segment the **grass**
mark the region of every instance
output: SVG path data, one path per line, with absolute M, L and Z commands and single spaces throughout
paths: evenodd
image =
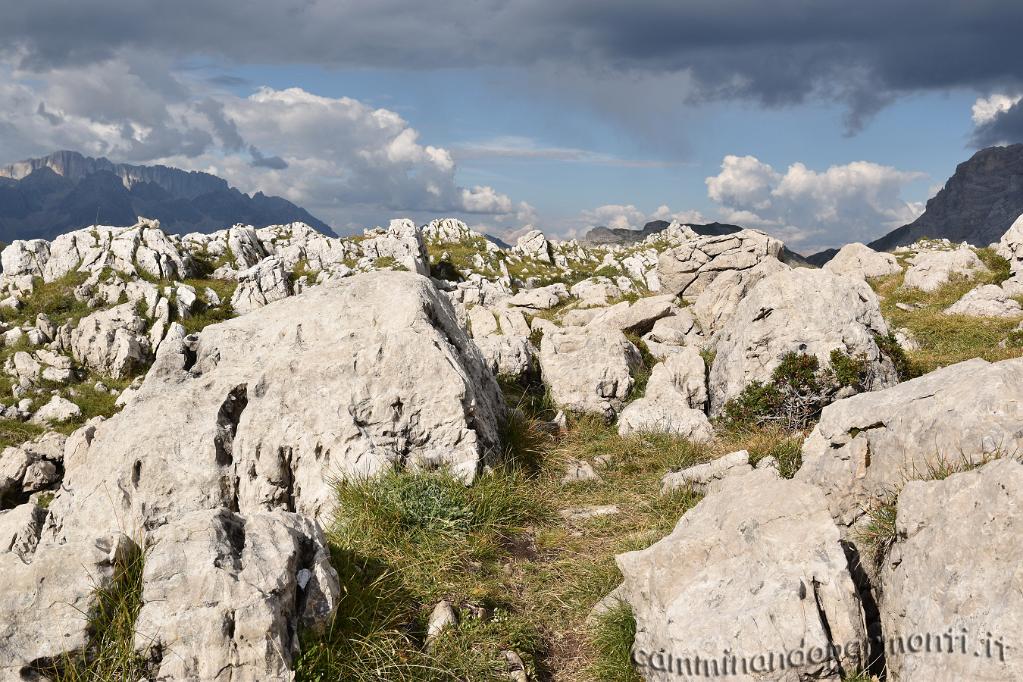
M 598 616 L 594 637 L 594 642 L 600 652 L 593 668 L 593 679 L 597 682 L 641 682 L 642 678 L 631 665 L 631 648 L 636 632 L 636 621 L 631 609 L 627 604 L 619 603 Z
M 641 365 L 632 372 L 632 377 L 634 382 L 629 397 L 630 400 L 640 398 L 644 396 L 646 391 L 647 385 L 652 374 L 652 369 L 658 361 L 650 352 L 646 343 L 636 332 L 626 332 L 626 337 L 639 351 L 642 361 Z
M 867 509 L 864 521 L 856 529 L 853 535 L 856 541 L 863 544 L 875 566 L 880 568 L 898 539 L 896 520 L 899 494 L 907 482 L 916 480 L 923 481 L 941 481 L 952 475 L 973 470 L 1003 455 L 996 453 L 974 462 L 964 455 L 955 459 L 939 456 L 928 462 L 922 469 L 904 472 L 903 480 L 874 499 Z
M 142 605 L 143 575 L 145 559 L 144 552 L 136 548 L 115 562 L 113 579 L 107 585 L 99 585 L 94 588 L 95 607 L 88 615 L 89 642 L 85 654 L 67 654 L 40 671 L 54 682 L 106 682 L 110 680 L 136 680 L 149 678 L 146 652 L 135 652 L 135 623 Z
M 36 319 L 39 314 L 46 314 L 57 327 L 67 322 L 75 322 L 91 312 L 84 302 L 78 301 L 74 296 L 74 289 L 87 279 L 88 273 L 74 271 L 49 283 L 45 283 L 38 277 L 34 279 L 34 288 L 32 294 L 23 298 L 23 306 L 17 310 L 8 308 L 0 309 L 0 320 L 11 325 L 34 325 Z
M 908 329 L 920 344 L 920 350 L 905 352 L 908 363 L 906 370 L 909 376 L 916 376 L 975 357 L 980 357 L 992 362 L 1022 356 L 1023 347 L 1008 343 L 1001 347 L 1001 343 L 1009 338 L 1018 323 L 1018 319 L 976 317 L 944 314 L 943 310 L 955 302 L 971 289 L 983 284 L 997 283 L 1004 273 L 999 269 L 974 278 L 958 277 L 930 293 L 903 287 L 904 274 L 898 274 L 876 279 L 870 283 L 881 297 L 882 312 L 890 327 Z M 917 306 L 909 311 L 897 307 L 899 303 Z
M 540 384 L 522 385 L 506 379 L 502 383 L 513 415 L 504 429 L 505 460 L 470 488 L 437 473 L 393 472 L 373 481 L 352 481 L 338 485 L 338 516 L 327 532 L 344 591 L 339 612 L 322 632 L 303 632 L 297 680 L 479 680 L 503 678 L 508 668 L 501 652 L 514 649 L 524 660 L 530 679 L 578 682 L 597 680 L 635 680 L 627 661 L 635 626 L 624 609 L 594 620 L 587 619 L 591 609 L 621 582 L 614 555 L 644 548 L 670 533 L 682 515 L 700 501 L 700 496 L 687 488 L 661 495 L 660 480 L 672 468 L 691 466 L 745 446 L 754 461 L 774 455 L 789 476 L 797 468 L 800 437 L 776 429 L 724 434 L 711 444 L 698 444 L 664 434 L 636 434 L 623 437 L 599 416 L 569 415 L 567 432 L 556 436 L 546 424 L 557 410 Z M 427 646 L 425 636 L 427 616 L 439 599 L 447 599 L 459 612 L 460 620 Z M 568 459 L 591 461 L 603 480 L 563 486 L 561 480 Z M 558 512 L 588 505 L 617 505 L 618 514 L 568 521 Z

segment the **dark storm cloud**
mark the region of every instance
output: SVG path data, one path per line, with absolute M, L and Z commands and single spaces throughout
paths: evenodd
M 978 148 L 1002 144 L 1023 142 L 1023 99 L 1007 110 L 994 116 L 991 120 L 981 124 L 977 127 L 971 140 L 972 144 Z
M 259 149 L 254 146 L 250 146 L 249 151 L 252 158 L 250 165 L 258 168 L 260 167 L 275 170 L 282 170 L 287 168 L 288 164 L 284 159 L 279 156 L 265 156 Z
M 247 3 L 180 0 L 176 3 L 38 0 L 31 3 L 9 3 L 0 26 L 0 45 L 17 46 L 23 67 L 45 70 L 49 65 L 105 59 L 123 48 L 224 58 L 237 63 L 307 63 L 338 67 L 389 67 L 409 69 L 488 66 L 583 67 L 599 74 L 691 74 L 694 84 L 688 99 L 751 98 L 769 106 L 797 103 L 811 96 L 841 100 L 848 108 L 847 124 L 853 129 L 899 94 L 967 86 L 982 90 L 1021 84 L 1023 52 L 1018 46 L 1018 28 L 1023 22 L 1023 4 L 1015 0 L 900 1 L 721 0 L 622 2 L 618 0 L 485 0 L 462 2 L 267 0 Z

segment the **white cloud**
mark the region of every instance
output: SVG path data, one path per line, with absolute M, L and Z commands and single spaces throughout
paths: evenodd
M 119 161 L 158 163 L 219 174 L 242 191 L 282 195 L 337 226 L 380 221 L 393 214 L 485 214 L 510 222 L 521 209 L 506 195 L 489 186 L 462 187 L 456 182 L 457 166 L 449 150 L 422 143 L 419 132 L 394 111 L 371 107 L 355 99 L 323 97 L 299 88 L 261 88 L 246 97 L 213 89 L 208 84 L 173 73 L 167 63 L 116 57 L 101 63 L 52 69 L 44 77 L 18 72 L 10 63 L 0 63 L 0 100 L 4 101 L 5 119 L 0 125 L 0 142 L 16 156 L 1 162 L 66 148 Z
M 822 172 L 817 172 L 800 163 L 793 163 L 783 174 L 753 156 L 740 157 L 729 155 L 724 158 L 719 175 L 706 178 L 709 197 L 720 205 L 725 220 L 770 232 L 794 244 L 802 242 L 811 247 L 830 246 L 851 241 L 867 241 L 916 218 L 924 210 L 921 203 L 902 200 L 901 193 L 907 184 L 924 176 L 920 173 L 903 171 L 887 166 L 865 161 L 833 166 Z
M 990 123 L 996 119 L 999 115 L 1008 111 L 1023 99 L 1022 95 L 1010 95 L 999 93 L 995 93 L 985 98 L 978 98 L 972 107 L 972 113 L 971 117 L 975 126 L 979 126 Z

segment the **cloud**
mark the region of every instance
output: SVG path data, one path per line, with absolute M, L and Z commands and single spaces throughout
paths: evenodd
M 800 163 L 793 163 L 783 174 L 755 157 L 729 155 L 724 158 L 719 175 L 706 178 L 709 197 L 721 207 L 723 217 L 730 222 L 767 231 L 801 248 L 820 248 L 853 241 L 870 241 L 893 228 L 912 221 L 923 211 L 923 205 L 902 200 L 901 193 L 906 184 L 925 177 L 921 173 L 905 171 L 865 161 L 833 166 L 819 173 Z
M 768 107 L 814 100 L 845 102 L 850 131 L 864 124 L 874 112 L 902 94 L 967 87 L 986 90 L 1020 84 L 1017 28 L 1023 21 L 1023 4 L 1006 2 L 935 3 L 927 0 L 841 2 L 793 0 L 694 0 L 687 2 L 595 0 L 482 0 L 478 2 L 393 0 L 321 2 L 282 0 L 231 3 L 196 0 L 139 5 L 107 0 L 70 4 L 57 0 L 37 0 L 7 6 L 0 29 L 0 44 L 17 56 L 22 67 L 39 71 L 101 62 L 123 52 L 202 57 L 231 64 L 316 64 L 331 68 L 376 68 L 419 69 L 492 67 L 548 74 L 563 99 L 581 96 L 616 117 L 663 114 L 665 98 L 683 90 L 688 101 L 746 97 Z M 647 94 L 639 101 L 620 95 Z M 559 78 L 572 70 L 577 79 Z
M 206 82 L 172 74 L 167 64 L 116 56 L 100 63 L 55 68 L 40 81 L 10 62 L 0 64 L 0 101 L 4 101 L 6 124 L 0 132 L 4 145 L 21 156 L 36 155 L 66 148 L 119 161 L 160 163 L 219 174 L 244 191 L 283 195 L 324 219 L 345 225 L 361 221 L 378 222 L 398 212 L 419 216 L 442 213 L 491 215 L 512 221 L 520 210 L 508 196 L 489 186 L 461 187 L 456 180 L 457 168 L 449 150 L 420 142 L 420 133 L 397 113 L 352 99 L 323 97 L 299 88 L 277 89 L 261 88 L 246 97 L 214 89 Z
M 501 136 L 492 139 L 458 145 L 452 150 L 456 158 L 463 160 L 487 158 L 498 158 L 519 159 L 582 163 L 633 168 L 657 168 L 673 165 L 667 161 L 623 158 L 610 154 L 569 147 L 544 146 L 530 138 L 518 136 Z
M 1023 142 L 1023 96 L 997 93 L 985 98 L 979 98 L 972 107 L 972 119 L 975 126 L 971 140 L 974 147 L 985 147 Z

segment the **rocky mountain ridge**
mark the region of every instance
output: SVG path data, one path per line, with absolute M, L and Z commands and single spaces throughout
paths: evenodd
M 301 221 L 327 234 L 333 234 L 329 227 L 303 209 L 282 198 L 256 193 L 250 196 L 230 187 L 226 181 L 211 174 L 159 166 L 116 164 L 104 158 L 91 158 L 72 151 L 61 151 L 44 157 L 18 162 L 0 169 L 0 241 L 9 242 L 19 238 L 53 238 L 60 234 L 94 224 L 130 224 L 139 215 L 154 216 L 168 232 L 213 231 L 238 222 L 263 226 Z

